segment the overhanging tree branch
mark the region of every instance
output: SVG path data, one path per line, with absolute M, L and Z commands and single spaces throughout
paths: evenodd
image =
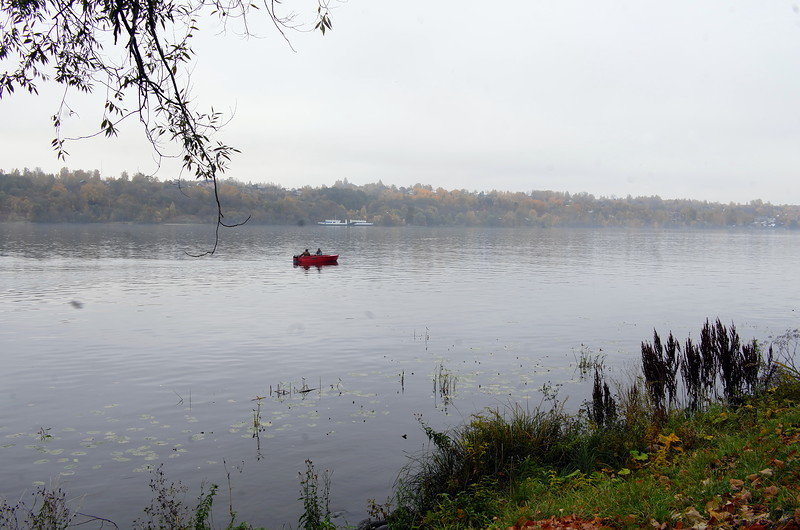
M 52 121 L 56 135 L 51 144 L 60 160 L 69 156 L 64 146 L 68 141 L 97 135 L 116 136 L 121 122 L 136 114 L 159 160 L 165 156 L 164 145 L 177 145 L 181 153 L 183 167 L 197 178 L 212 182 L 217 214 L 214 245 L 208 251 L 189 255 L 200 256 L 214 254 L 219 243 L 219 227 L 234 227 L 248 222 L 227 223 L 224 219 L 217 177 L 227 169 L 231 156 L 240 151 L 213 138 L 223 124 L 220 113 L 213 110 L 207 113 L 194 110 L 188 84 L 190 77 L 187 64 L 195 56 L 189 44 L 198 29 L 197 22 L 202 15 L 216 16 L 226 28 L 230 20 L 239 21 L 245 35 L 251 35 L 248 17 L 259 5 L 240 0 L 34 0 L 0 0 L 0 60 L 11 67 L 0 73 L 0 98 L 8 97 L 18 89 L 38 94 L 38 82 L 52 82 L 65 86 L 65 93 Z M 100 125 L 94 133 L 67 138 L 62 137 L 63 113 L 73 114 L 67 101 L 69 89 L 90 93 L 98 85 L 106 88 L 106 95 Z M 292 14 L 278 14 L 278 0 L 263 0 L 264 12 L 283 38 L 289 43 L 285 30 L 299 29 Z M 331 28 L 328 0 L 318 0 L 315 29 L 324 33 Z M 132 108 L 125 108 L 132 95 L 135 102 Z

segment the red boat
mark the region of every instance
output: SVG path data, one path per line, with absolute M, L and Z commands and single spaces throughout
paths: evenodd
M 337 264 L 339 255 L 327 255 L 324 254 L 320 255 L 307 255 L 309 256 L 297 255 L 293 256 L 293 264 L 301 266 L 309 266 L 328 265 Z

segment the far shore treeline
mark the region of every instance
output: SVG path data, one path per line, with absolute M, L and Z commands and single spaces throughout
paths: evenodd
M 597 198 L 590 194 L 549 191 L 520 192 L 449 190 L 418 184 L 406 187 L 376 183 L 357 186 L 342 180 L 329 187 L 288 189 L 272 184 L 256 184 L 227 179 L 219 182 L 219 194 L 226 222 L 239 222 L 250 216 L 250 223 L 288 225 L 310 224 L 325 219 L 364 219 L 382 226 L 616 227 L 745 227 L 797 229 L 800 225 L 800 205 L 775 205 L 757 200 L 744 204 L 727 204 L 685 199 L 665 200 L 658 197 Z M 64 168 L 56 176 L 39 170 L 0 171 L 0 222 L 57 222 L 101 223 L 105 222 L 172 223 L 214 222 L 216 218 L 216 205 L 212 183 L 192 180 L 162 180 L 138 173 L 132 176 L 124 173 L 118 178 L 101 176 L 99 171 L 68 170 Z

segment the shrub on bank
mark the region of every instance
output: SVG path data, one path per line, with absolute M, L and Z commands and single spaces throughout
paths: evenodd
M 706 321 L 697 344 L 688 339 L 682 347 L 671 334 L 664 344 L 656 331 L 653 343 L 642 342 L 642 378 L 612 396 L 600 365 L 596 371 L 593 398 L 579 415 L 566 415 L 558 405 L 548 411 L 530 411 L 514 405 L 504 412 L 491 410 L 475 416 L 468 424 L 449 433 L 437 432 L 423 424 L 431 444 L 430 451 L 413 459 L 399 479 L 396 497 L 397 508 L 390 519 L 392 527 L 458 528 L 513 527 L 563 528 L 584 525 L 631 527 L 654 524 L 688 526 L 742 523 L 794 524 L 800 489 L 791 485 L 800 483 L 795 455 L 784 447 L 798 441 L 781 426 L 781 421 L 798 425 L 800 384 L 794 359 L 800 334 L 787 334 L 775 341 L 783 362 L 775 362 L 772 346 L 764 353 L 757 342 L 742 343 L 734 326 L 726 327 L 718 320 L 713 325 Z M 746 494 L 732 488 L 743 472 L 752 485 Z M 771 482 L 777 477 L 789 488 L 785 491 Z M 771 472 L 759 475 L 758 466 Z M 771 469 L 780 463 L 780 472 Z

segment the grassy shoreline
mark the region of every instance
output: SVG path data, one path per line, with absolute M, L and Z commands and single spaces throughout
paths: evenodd
M 642 342 L 642 376 L 612 393 L 602 374 L 602 362 L 596 364 L 593 397 L 579 414 L 566 414 L 556 405 L 550 410 L 528 411 L 518 406 L 476 414 L 469 423 L 449 433 L 437 432 L 423 425 L 432 446 L 427 453 L 417 456 L 400 477 L 395 508 L 388 518 L 389 528 L 705 528 L 709 527 L 800 528 L 800 375 L 796 363 L 800 334 L 797 330 L 787 332 L 765 350 L 755 341 L 741 342 L 734 326 L 726 327 L 718 320 L 713 324 L 706 320 L 697 343 L 688 338 L 682 346 L 671 334 L 665 342 L 654 332 L 653 343 Z
M 594 465 L 572 461 L 554 461 L 552 466 L 542 465 L 527 457 L 517 462 L 509 478 L 503 470 L 481 476 L 456 490 L 438 492 L 423 510 L 398 509 L 389 520 L 389 528 L 694 528 L 716 527 L 759 528 L 800 528 L 800 385 L 795 381 L 784 381 L 768 393 L 737 407 L 717 405 L 691 415 L 675 413 L 661 423 L 648 425 L 639 433 L 612 432 L 603 437 L 587 431 L 571 434 L 576 456 L 595 457 Z M 520 421 L 512 410 L 511 417 L 476 418 L 466 429 L 475 440 L 475 430 L 495 430 Z M 463 440 L 467 450 L 474 450 L 473 441 Z

